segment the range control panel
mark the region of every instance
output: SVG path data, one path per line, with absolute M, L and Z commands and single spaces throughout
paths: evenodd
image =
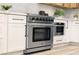
M 35 15 L 27 15 L 27 18 L 28 22 L 54 22 L 54 17 L 48 16 Z

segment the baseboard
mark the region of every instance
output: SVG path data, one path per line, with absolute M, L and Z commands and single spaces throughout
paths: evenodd
M 23 50 L 18 51 L 12 52 L 11 52 L 0 54 L 1 55 L 23 55 Z
M 69 42 L 69 45 L 72 45 L 79 46 L 79 42 Z

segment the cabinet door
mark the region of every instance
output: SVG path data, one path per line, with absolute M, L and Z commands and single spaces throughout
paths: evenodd
M 6 53 L 7 51 L 7 15 L 0 14 L 1 18 L 0 16 L 0 55 L 2 53 Z
M 69 3 L 64 3 L 64 7 L 69 8 L 71 7 L 71 4 Z
M 5 30 L 7 30 L 3 27 L 5 27 L 3 23 L 0 23 L 0 55 L 2 53 L 6 53 L 7 51 L 7 39 L 4 38 L 6 38 L 5 35 Z
M 71 41 L 74 42 L 79 42 L 79 21 L 73 21 L 72 23 L 71 32 L 72 30 L 71 37 Z
M 79 3 L 76 3 L 76 8 L 79 8 Z
M 65 35 L 64 40 L 65 38 L 66 42 L 70 42 L 71 40 L 71 34 L 72 36 L 71 32 L 72 34 L 71 28 L 72 24 L 71 26 L 72 22 L 71 21 L 67 21 L 67 28 L 65 30 Z
M 54 3 L 54 4 L 59 6 L 63 6 L 63 3 Z
M 77 4 L 75 3 L 71 3 L 71 8 L 77 8 Z
M 1 40 L 3 36 L 2 33 L 3 27 L 3 23 L 0 23 L 0 38 Z
M 24 50 L 25 48 L 25 24 L 8 24 L 8 52 L 19 51 L 20 50 Z

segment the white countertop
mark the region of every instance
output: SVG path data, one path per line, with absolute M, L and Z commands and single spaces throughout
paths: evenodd
M 72 18 L 62 17 L 64 18 L 60 18 L 56 17 L 58 18 L 55 17 L 55 20 L 60 20 L 71 21 L 79 21 L 79 17 L 78 19 Z
M 28 14 L 26 13 L 15 12 L 5 11 L 0 11 L 0 14 L 4 14 L 13 15 L 21 15 L 26 16 Z

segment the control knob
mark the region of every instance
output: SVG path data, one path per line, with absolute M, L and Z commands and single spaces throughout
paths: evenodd
M 37 20 L 39 20 L 38 16 L 35 20 L 39 21 Z
M 34 16 L 32 19 L 33 20 L 35 20 Z

